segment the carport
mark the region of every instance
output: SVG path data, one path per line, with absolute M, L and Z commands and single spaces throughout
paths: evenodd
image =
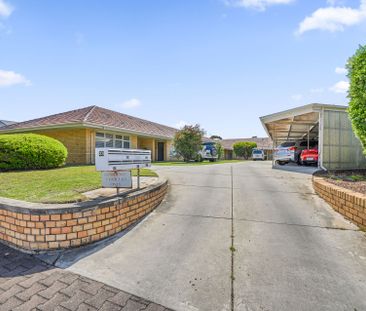
M 330 170 L 355 169 L 361 169 L 366 168 L 366 158 L 363 154 L 361 144 L 352 129 L 351 121 L 349 120 L 346 106 L 320 104 L 314 103 L 265 116 L 260 117 L 263 126 L 269 136 L 273 141 L 273 149 L 283 142 L 303 140 L 307 141 L 314 140 L 318 140 L 319 158 L 318 166 L 323 169 Z

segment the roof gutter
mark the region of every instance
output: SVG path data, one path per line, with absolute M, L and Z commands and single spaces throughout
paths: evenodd
M 155 135 L 142 132 L 129 130 L 116 127 L 106 126 L 85 122 L 75 122 L 77 123 L 64 124 L 44 126 L 40 126 L 28 128 L 4 129 L 0 128 L 0 134 L 17 133 L 29 132 L 43 130 L 69 129 L 74 128 L 88 128 L 99 129 L 107 131 L 119 132 L 136 135 L 141 136 L 167 140 L 168 139 L 172 139 L 174 138 L 169 136 Z

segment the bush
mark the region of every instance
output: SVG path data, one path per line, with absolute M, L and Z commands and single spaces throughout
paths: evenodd
M 177 154 L 186 162 L 190 161 L 195 159 L 198 151 L 202 148 L 201 144 L 202 142 L 202 138 L 204 134 L 204 130 L 200 128 L 201 127 L 197 124 L 194 126 L 186 125 L 180 130 L 176 132 L 174 139 L 174 147 Z
M 13 134 L 9 135 L 0 135 L 0 170 L 14 170 L 37 169 L 43 169 L 59 167 L 64 164 L 67 156 L 67 150 L 63 144 L 55 139 L 45 136 L 34 134 Z
M 366 46 L 360 46 L 356 52 L 348 61 L 347 66 L 348 72 L 348 76 L 350 80 L 350 86 L 348 96 L 350 99 L 349 108 L 348 110 L 349 114 L 355 134 L 358 136 L 363 146 L 364 152 L 366 155 Z
M 251 155 L 253 149 L 257 147 L 257 144 L 254 142 L 238 142 L 233 145 L 233 149 L 236 156 L 241 157 L 248 160 Z

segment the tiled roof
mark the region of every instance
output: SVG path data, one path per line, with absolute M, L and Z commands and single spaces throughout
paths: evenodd
M 61 125 L 81 124 L 88 125 L 93 125 L 109 127 L 153 136 L 172 138 L 177 130 L 174 128 L 138 118 L 96 106 L 91 106 L 74 110 L 23 122 L 3 127 L 0 131 L 19 130 L 28 130 L 30 129 Z
M 219 141 L 224 148 L 224 149 L 231 150 L 233 149 L 233 145 L 237 142 L 256 142 L 257 144 L 257 148 L 262 149 L 272 149 L 273 147 L 272 140 L 268 137 L 253 137 L 249 138 L 242 138 L 228 139 L 224 139 L 220 141 Z
M 13 124 L 17 123 L 13 121 L 1 120 L 0 120 L 0 127 L 3 127 Z

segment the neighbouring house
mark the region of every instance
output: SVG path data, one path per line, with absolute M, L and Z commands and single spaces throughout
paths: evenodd
M 267 159 L 270 159 L 272 156 L 273 145 L 272 140 L 268 137 L 260 137 L 254 136 L 250 138 L 241 138 L 225 139 L 219 140 L 224 149 L 224 159 L 229 160 L 234 159 L 236 158 L 235 154 L 233 150 L 233 145 L 238 142 L 253 142 L 257 143 L 257 148 L 263 150 L 265 154 Z
M 2 120 L 0 120 L 0 128 L 10 125 L 17 123 L 13 121 Z
M 8 125 L 0 128 L 0 134 L 11 133 L 33 133 L 45 135 L 56 139 L 62 142 L 68 150 L 67 164 L 95 164 L 95 147 L 128 148 L 135 148 L 152 150 L 152 161 L 163 161 L 169 159 L 170 151 L 174 136 L 177 130 L 174 128 L 96 106 L 91 106 L 74 110 L 27 121 Z

